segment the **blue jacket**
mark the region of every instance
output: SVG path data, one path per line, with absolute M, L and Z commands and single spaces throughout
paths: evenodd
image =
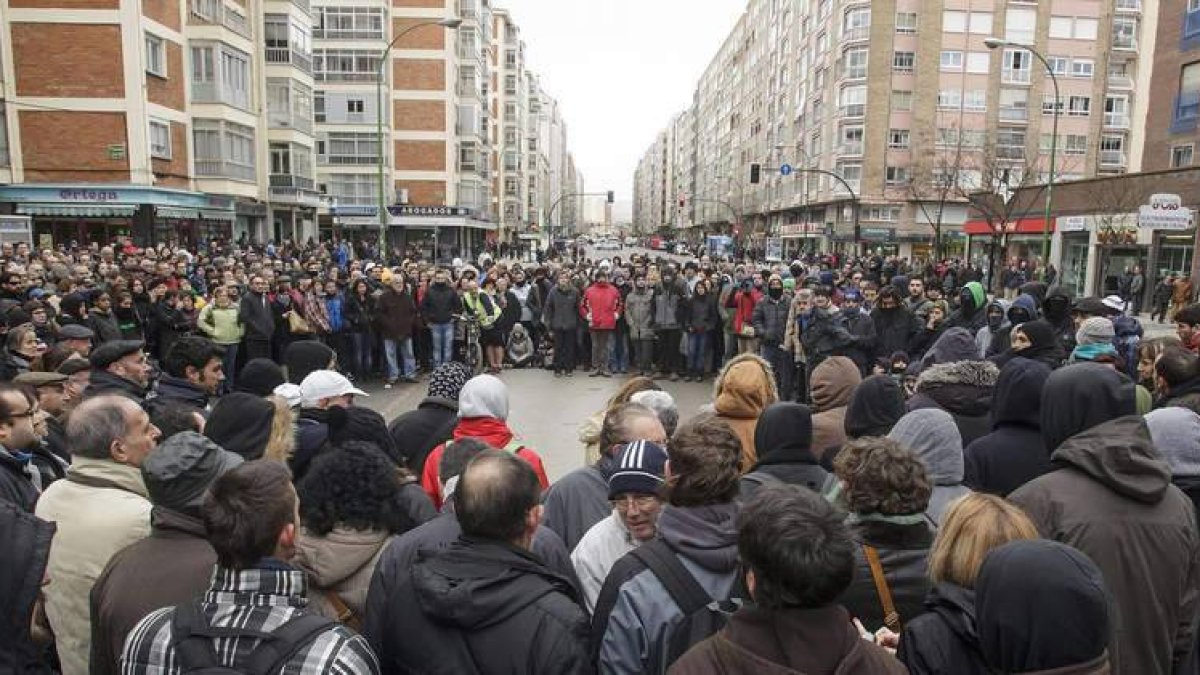
M 329 318 L 330 328 L 331 332 L 340 332 L 344 330 L 345 324 L 343 309 L 344 305 L 344 300 L 342 295 L 339 293 L 331 296 L 326 296 L 326 307 Z

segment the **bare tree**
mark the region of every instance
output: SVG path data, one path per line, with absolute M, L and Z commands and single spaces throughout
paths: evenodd
M 949 127 L 954 129 L 954 143 L 947 149 L 941 139 L 934 139 L 928 130 L 920 131 L 912 147 L 935 149 L 921 153 L 912 163 L 907 189 L 909 200 L 913 202 L 934 230 L 933 262 L 939 261 L 942 257 L 942 229 L 947 203 L 966 203 L 960 192 L 966 180 L 963 172 L 971 151 L 964 149 L 962 134 L 957 127 Z
M 1137 237 L 1136 218 L 1136 211 L 1145 199 L 1144 191 L 1132 180 L 1099 180 L 1090 182 L 1086 190 L 1088 200 L 1096 214 L 1094 220 L 1097 230 L 1097 240 L 1101 243 L 1100 265 L 1100 276 L 1101 290 L 1109 270 L 1113 249 L 1118 246 L 1136 244 Z

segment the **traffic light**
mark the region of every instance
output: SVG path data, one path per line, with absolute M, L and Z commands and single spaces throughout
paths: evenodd
M 761 175 L 761 165 L 758 163 L 752 163 L 750 166 L 750 184 L 759 184 Z
M 614 191 L 608 191 L 607 194 L 607 203 L 612 204 L 613 204 L 615 200 L 614 195 Z

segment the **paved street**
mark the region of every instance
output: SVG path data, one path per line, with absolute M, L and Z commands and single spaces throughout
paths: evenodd
M 611 378 L 589 378 L 582 370 L 570 379 L 556 379 L 550 370 L 506 370 L 500 377 L 510 388 L 510 424 L 520 437 L 541 454 L 551 482 L 583 464 L 583 447 L 577 438 L 578 429 L 583 420 L 603 407 L 628 376 L 615 376 Z M 411 385 L 399 385 L 391 390 L 383 390 L 379 384 L 363 387 L 372 395 L 360 402 L 380 412 L 389 422 L 400 414 L 414 408 L 426 394 L 426 381 Z M 696 414 L 701 406 L 711 401 L 712 379 L 701 384 L 661 381 L 659 385 L 676 397 L 682 420 Z

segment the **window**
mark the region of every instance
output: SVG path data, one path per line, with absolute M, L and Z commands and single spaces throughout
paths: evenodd
M 1101 136 L 1100 143 L 1100 164 L 1111 166 L 1123 166 L 1126 164 L 1125 149 L 1125 137 L 1121 135 L 1106 134 Z
M 249 110 L 251 101 L 250 86 L 249 55 L 223 43 L 215 44 L 193 44 L 190 49 L 191 59 L 191 97 L 193 102 L 202 103 L 222 103 Z
M 841 163 L 837 165 L 837 172 L 852 188 L 856 187 L 861 178 L 862 170 L 861 164 L 849 164 Z M 839 183 L 834 181 L 834 190 L 837 192 L 844 192 L 845 188 Z
M 517 79 L 516 75 L 507 75 L 506 74 L 504 84 L 505 95 L 517 95 Z
M 943 32 L 952 33 L 962 33 L 966 32 L 967 24 L 967 13 L 960 11 L 950 11 L 948 10 L 943 12 Z
M 171 139 L 171 130 L 170 123 L 156 120 L 150 120 L 149 125 L 151 156 L 155 158 L 170 160 L 172 156 Z
M 148 73 L 165 78 L 167 75 L 167 70 L 165 48 L 162 38 L 146 33 L 145 38 L 146 64 L 145 69 Z
M 936 131 L 935 146 L 940 147 L 952 147 L 957 145 L 959 141 L 959 131 L 957 127 L 938 127 Z
M 1098 30 L 1099 24 L 1098 19 L 1092 18 L 1076 18 L 1074 24 L 1074 29 L 1073 38 L 1081 40 L 1096 40 L 1098 35 Z
M 364 111 L 364 99 L 355 99 L 351 98 L 346 100 L 346 112 L 350 114 L 362 114 Z
M 314 92 L 313 104 L 314 112 L 314 122 L 323 123 L 326 121 L 326 95 L 324 91 L 319 90 Z
M 1024 129 L 1012 127 L 998 127 L 996 134 L 996 142 L 995 149 L 997 158 L 1004 159 L 1020 159 L 1024 157 L 1026 141 L 1026 133 Z
M 887 184 L 893 186 L 908 184 L 908 167 L 888 166 L 885 169 L 885 180 Z
M 897 12 L 895 20 L 895 31 L 899 34 L 915 34 L 917 31 L 917 14 L 914 12 Z
M 1001 89 L 999 93 L 999 119 L 1003 121 L 1023 121 L 1028 119 L 1028 91 L 1024 89 Z
M 1200 0 L 1188 0 L 1183 29 L 1183 38 L 1191 38 L 1200 35 Z
M 847 117 L 862 117 L 865 113 L 865 107 L 867 91 L 865 86 L 853 86 L 842 89 L 840 103 L 842 116 Z
M 1070 17 L 1052 16 L 1050 20 L 1049 33 L 1049 37 L 1063 39 L 1071 39 L 1073 35 L 1074 18 Z
M 377 77 L 379 62 L 379 54 L 378 50 L 358 49 L 325 49 L 314 51 L 313 58 L 314 79 L 318 81 L 331 82 L 373 82 Z
M 1187 167 L 1192 165 L 1194 148 L 1192 144 L 1175 146 L 1171 147 L 1170 164 L 1171 168 L 1178 168 Z
M 1174 119 L 1175 123 L 1186 120 L 1194 122 L 1200 115 L 1200 62 L 1194 62 L 1183 66 L 1181 70 L 1179 89 L 1176 100 Z
M 1092 78 L 1094 73 L 1094 61 L 1090 59 L 1074 59 L 1071 63 L 1071 76 L 1081 78 Z
M 892 90 L 891 105 L 893 111 L 911 111 L 913 107 L 913 92 L 909 90 Z
M 841 146 L 840 150 L 841 154 L 848 154 L 861 155 L 863 151 L 863 135 L 864 131 L 862 126 L 848 126 L 841 129 Z
M 1067 134 L 1065 137 L 1064 149 L 1064 154 L 1074 156 L 1081 156 L 1086 154 L 1087 150 L 1087 135 L 1077 134 Z
M 893 70 L 899 72 L 913 72 L 915 63 L 915 53 L 910 51 L 895 51 L 893 58 Z
M 986 110 L 986 90 L 969 90 L 964 93 L 963 102 L 963 109 L 968 111 L 979 112 Z
M 1046 58 L 1051 70 L 1056 76 L 1066 76 L 1070 67 L 1070 61 L 1069 57 L 1053 56 Z
M 1006 49 L 1003 56 L 1002 73 L 1002 82 L 1008 84 L 1028 84 L 1031 79 L 1031 72 L 1032 56 L 1028 51 L 1021 49 Z
M 1030 9 L 1020 9 L 1010 7 L 1006 13 L 1005 39 L 1018 43 L 1027 44 L 1032 44 L 1035 38 L 1036 24 L 1036 10 Z
M 966 59 L 966 69 L 968 73 L 987 74 L 990 70 L 990 52 L 968 52 Z
M 993 14 L 989 12 L 971 12 L 969 18 L 968 26 L 969 32 L 973 34 L 990 35 L 993 30 Z
M 377 135 L 373 133 L 341 132 L 329 132 L 326 136 L 318 141 L 318 161 L 323 164 L 336 165 L 375 165 L 379 159 L 379 144 Z
M 893 222 L 899 220 L 900 214 L 900 207 L 896 206 L 863 206 L 861 212 L 861 220 Z
M 1052 116 L 1056 114 L 1062 115 L 1064 102 L 1061 98 L 1057 98 L 1052 94 L 1048 94 L 1043 97 L 1042 111 L 1043 115 L 1048 115 Z
M 943 71 L 957 72 L 963 69 L 964 56 L 962 51 L 942 50 L 940 60 L 940 69 Z
M 889 129 L 888 147 L 894 149 L 908 149 L 910 145 L 910 131 L 906 129 Z
M 1130 124 L 1129 107 L 1129 101 L 1128 96 L 1122 95 L 1107 95 L 1105 98 L 1105 112 L 1104 125 L 1108 127 L 1121 128 L 1129 128 Z
M 312 8 L 315 14 L 313 36 L 317 38 L 330 39 L 382 39 L 384 35 L 384 9 L 372 7 L 327 6 Z
M 1067 112 L 1068 116 L 1087 116 L 1090 112 L 1090 97 L 1086 96 L 1069 96 L 1068 101 Z
M 1112 47 L 1115 49 L 1137 49 L 1137 44 L 1136 36 L 1137 32 L 1137 19 L 1130 17 L 1116 17 L 1113 22 Z
M 961 108 L 962 102 L 962 92 L 958 89 L 945 89 L 939 91 L 938 96 L 937 105 L 939 109 L 944 109 L 957 110 Z
M 844 16 L 843 27 L 843 40 L 866 40 L 869 36 L 871 19 L 870 8 L 858 8 L 847 11 Z
M 868 48 L 854 48 L 846 51 L 844 58 L 844 69 L 843 76 L 847 79 L 858 79 L 865 78 L 867 74 Z
M 375 206 L 378 202 L 378 187 L 377 176 L 370 174 L 337 173 L 328 175 L 326 179 L 328 193 L 335 198 L 340 206 Z
M 192 82 L 210 83 L 215 81 L 215 74 L 213 50 L 212 46 L 193 46 L 191 50 Z
M 255 145 L 253 128 L 225 121 L 198 119 L 193 122 L 194 145 L 196 174 L 200 176 L 219 176 L 248 181 L 255 181 Z

